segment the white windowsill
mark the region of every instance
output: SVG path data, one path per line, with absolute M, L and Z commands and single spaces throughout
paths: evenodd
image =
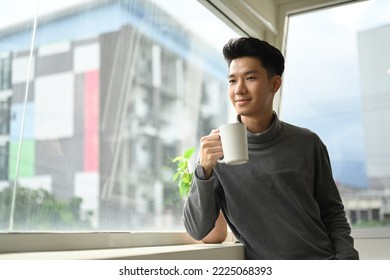
M 204 244 L 191 238 L 184 232 L 142 232 L 132 233 L 128 232 L 80 233 L 0 233 L 0 260 L 25 259 L 65 259 L 82 260 L 87 259 L 91 260 L 104 259 L 131 259 L 135 260 L 154 259 L 207 259 L 244 259 L 244 247 L 235 241 L 231 231 L 223 244 Z M 360 229 L 354 228 L 351 232 L 362 259 L 390 259 L 390 228 L 370 228 Z
M 193 240 L 186 232 L 107 232 L 81 233 L 57 232 L 55 233 L 0 233 L 0 259 L 28 259 L 70 259 L 77 260 L 90 259 L 94 260 L 99 259 L 206 259 L 244 259 L 244 249 L 242 245 L 236 242 L 230 231 L 227 238 L 223 244 L 206 244 Z
M 185 245 L 163 246 L 142 247 L 130 248 L 107 249 L 91 250 L 64 251 L 42 252 L 0 254 L 0 259 L 7 260 L 157 260 L 231 260 L 244 259 L 244 246 L 238 243 L 227 242 L 220 244 L 195 244 Z

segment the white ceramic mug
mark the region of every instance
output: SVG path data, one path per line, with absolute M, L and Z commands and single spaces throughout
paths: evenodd
M 236 165 L 245 163 L 249 160 L 248 154 L 247 131 L 245 125 L 241 123 L 233 123 L 224 125 L 219 128 L 222 145 L 223 153 L 223 159 L 218 160 L 218 162 L 223 163 L 230 165 Z

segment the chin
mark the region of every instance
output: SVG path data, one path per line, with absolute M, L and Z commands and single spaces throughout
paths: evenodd
M 237 114 L 241 115 L 242 116 L 248 116 L 249 115 L 248 111 L 244 110 L 236 109 Z

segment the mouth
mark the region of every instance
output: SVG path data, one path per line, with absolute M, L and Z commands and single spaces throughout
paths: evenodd
M 240 98 L 242 99 L 238 99 L 234 101 L 239 105 L 244 105 L 250 102 L 251 99 L 245 98 Z

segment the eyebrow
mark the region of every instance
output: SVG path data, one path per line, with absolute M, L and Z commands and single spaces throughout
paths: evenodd
M 259 72 L 258 70 L 249 70 L 245 72 L 244 71 L 243 75 L 247 75 L 256 73 L 260 73 Z M 236 75 L 234 74 L 230 74 L 229 73 L 228 78 L 234 77 Z

